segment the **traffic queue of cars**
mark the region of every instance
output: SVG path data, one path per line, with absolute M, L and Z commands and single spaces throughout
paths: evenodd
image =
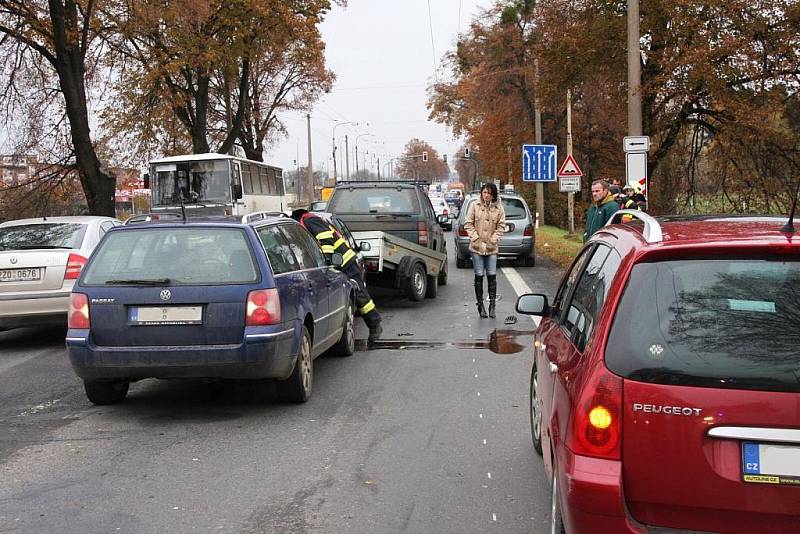
M 567 270 L 552 301 L 542 294 L 525 294 L 517 300 L 516 311 L 542 317 L 534 336 L 530 397 L 530 412 L 533 446 L 542 457 L 552 485 L 551 532 L 602 533 L 639 532 L 798 532 L 800 525 L 800 286 L 800 236 L 779 217 L 652 217 L 641 211 L 621 211 L 588 241 Z M 617 225 L 625 214 L 634 220 Z

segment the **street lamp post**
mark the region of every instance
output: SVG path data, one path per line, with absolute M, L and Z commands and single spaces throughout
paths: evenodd
M 358 153 L 358 139 L 365 136 L 371 136 L 374 134 L 368 133 L 361 133 L 363 134 L 358 134 L 355 140 L 355 161 L 356 171 L 356 175 L 357 177 L 359 172 Z
M 348 121 L 344 122 L 338 122 L 333 126 L 332 139 L 332 152 L 334 172 L 334 185 L 336 182 L 337 175 L 336 154 L 336 148 L 335 131 L 338 126 L 347 125 L 358 125 L 358 122 Z

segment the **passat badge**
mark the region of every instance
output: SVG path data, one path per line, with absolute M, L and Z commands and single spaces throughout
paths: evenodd
M 170 291 L 165 289 L 160 292 L 160 296 L 161 300 L 167 301 L 168 300 L 171 298 L 171 293 Z

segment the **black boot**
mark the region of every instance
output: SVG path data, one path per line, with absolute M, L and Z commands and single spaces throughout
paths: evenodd
M 489 314 L 488 312 L 490 318 L 495 318 L 496 292 L 497 286 L 496 279 L 496 275 L 487 275 L 488 283 L 489 307 Z
M 478 312 L 481 318 L 485 318 L 488 317 L 483 303 L 483 276 L 478 276 L 476 275 L 474 279 L 475 294 L 476 296 Z

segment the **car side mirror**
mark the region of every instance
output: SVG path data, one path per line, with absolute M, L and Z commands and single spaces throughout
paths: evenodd
M 363 252 L 367 252 L 371 250 L 371 244 L 367 241 L 363 241 L 358 245 L 360 250 Z
M 339 269 L 343 266 L 344 262 L 343 255 L 340 253 L 332 253 L 330 259 L 330 265 L 335 268 Z
M 549 310 L 548 301 L 546 296 L 542 294 L 524 294 L 517 299 L 516 306 L 516 311 L 519 313 L 529 315 L 543 316 L 547 314 Z
M 234 198 L 238 200 L 242 198 L 243 196 L 242 185 L 240 184 L 234 184 L 233 187 Z

